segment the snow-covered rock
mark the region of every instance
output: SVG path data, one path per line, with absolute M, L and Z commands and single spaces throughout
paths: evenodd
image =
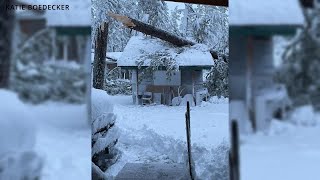
M 194 98 L 193 98 L 192 94 L 186 94 L 182 99 L 180 105 L 181 106 L 187 106 L 187 102 L 191 103 L 190 104 L 190 106 L 195 106 Z
M 180 96 L 176 97 L 175 96 L 172 100 L 172 106 L 179 106 L 182 100 L 182 97 Z
M 289 133 L 293 131 L 295 129 L 294 125 L 291 124 L 285 121 L 281 121 L 274 119 L 273 119 L 270 124 L 269 130 L 268 130 L 267 134 L 270 135 L 280 135 L 285 133 Z

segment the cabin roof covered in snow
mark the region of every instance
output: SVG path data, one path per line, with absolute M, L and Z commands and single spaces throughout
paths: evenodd
M 202 66 L 206 67 L 214 65 L 214 61 L 211 55 L 207 46 L 202 44 L 197 44 L 193 46 L 183 47 L 177 47 L 171 44 L 161 40 L 154 38 L 150 38 L 139 36 L 133 36 L 129 41 L 124 50 L 121 56 L 118 60 L 118 66 L 127 67 L 134 67 L 138 66 L 138 63 L 142 63 L 141 66 L 149 66 L 153 55 L 157 54 L 164 54 L 174 59 L 176 63 L 176 65 L 181 66 Z
M 47 25 L 53 27 L 91 27 L 91 1 L 89 0 L 67 0 L 69 1 L 61 0 L 18 0 L 21 2 L 32 5 L 67 5 L 69 6 L 69 10 L 46 10 L 45 14 L 44 16 L 47 21 Z M 22 17 L 27 14 L 30 18 L 30 12 L 26 13 L 27 12 L 18 12 L 18 16 Z M 37 14 L 34 14 L 33 17 L 38 16 Z
M 250 26 L 267 25 L 284 26 L 288 25 L 300 26 L 304 24 L 304 19 L 301 7 L 298 0 L 231 0 L 229 10 L 229 20 L 230 26 Z

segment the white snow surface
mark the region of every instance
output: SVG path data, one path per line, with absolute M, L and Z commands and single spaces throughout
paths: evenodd
M 91 135 L 86 113 L 87 113 L 85 105 L 73 105 L 58 103 L 48 103 L 35 106 L 36 105 L 25 104 L 20 101 L 15 93 L 5 90 L 0 90 L 0 95 L 1 99 L 0 106 L 0 163 L 1 169 L 7 165 L 8 169 L 14 168 L 16 175 L 26 172 L 31 173 L 30 169 L 38 168 L 40 162 L 42 163 L 41 178 L 46 180 L 65 179 L 89 179 L 91 176 L 90 159 Z M 17 164 L 6 163 L 6 157 L 14 157 Z M 22 163 L 26 161 L 29 163 Z M 2 177 L 0 172 L 0 179 Z
M 141 57 L 154 54 L 157 52 L 164 52 L 168 53 L 175 59 L 178 66 L 213 66 L 214 62 L 212 57 L 207 46 L 202 44 L 197 44 L 190 47 L 178 48 L 168 43 L 158 39 L 153 38 L 149 38 L 141 36 L 133 36 L 129 41 L 124 50 L 118 62 L 118 66 L 137 66 L 137 62 L 139 62 Z M 151 59 L 144 60 L 143 66 L 149 66 Z
M 276 120 L 272 120 L 271 126 L 268 132 L 264 133 L 259 133 L 255 135 L 250 135 L 241 137 L 240 156 L 240 163 L 241 179 L 250 180 L 279 180 L 288 179 L 292 180 L 311 179 L 316 179 L 320 165 L 320 144 L 318 138 L 320 135 L 320 114 L 315 114 L 317 124 L 307 127 L 305 126 L 295 125 L 290 122 L 283 122 Z M 300 114 L 300 118 L 305 119 L 305 114 Z M 299 109 L 298 111 L 307 111 Z
M 110 100 L 114 105 L 114 112 L 117 116 L 116 126 L 120 129 L 121 133 L 118 144 L 116 146 L 122 153 L 120 160 L 105 172 L 107 176 L 116 176 L 126 163 L 185 163 L 187 146 L 186 145 L 185 115 L 186 107 L 180 106 L 170 106 L 158 105 L 142 106 L 132 105 L 132 96 L 110 96 Z M 229 132 L 228 101 L 223 100 L 215 103 L 205 103 L 204 106 L 191 107 L 191 137 L 193 156 L 197 174 L 202 179 L 212 179 L 217 167 L 221 166 L 219 159 L 223 157 L 223 151 L 214 149 L 223 144 L 228 148 L 229 136 Z M 228 163 L 226 158 L 226 164 Z
M 229 9 L 230 15 L 229 20 L 230 26 L 241 26 L 262 25 L 303 25 L 304 19 L 302 11 L 298 0 L 231 0 Z

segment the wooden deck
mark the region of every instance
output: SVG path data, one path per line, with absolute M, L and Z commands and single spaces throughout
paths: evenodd
M 186 165 L 182 164 L 170 164 L 154 163 L 150 164 L 136 163 L 127 163 L 121 171 L 116 177 L 115 180 L 160 180 L 158 179 L 165 180 L 189 180 L 188 173 Z

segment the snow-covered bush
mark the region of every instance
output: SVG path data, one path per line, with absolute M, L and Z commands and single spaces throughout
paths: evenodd
M 51 45 L 52 40 L 50 35 L 51 31 L 48 29 L 39 32 L 32 37 L 23 44 L 22 44 L 20 49 L 16 56 L 13 71 L 13 79 L 11 87 L 14 91 L 16 91 L 23 100 L 34 103 L 40 103 L 47 100 L 71 102 L 72 103 L 80 103 L 84 102 L 86 88 L 84 67 L 82 67 L 78 64 L 70 62 L 56 62 L 50 61 Z
M 130 95 L 132 92 L 132 88 L 130 80 L 124 79 L 117 79 L 113 80 L 106 80 L 105 89 L 108 94 L 113 95 L 121 94 L 124 95 Z
M 120 80 L 119 75 L 121 72 L 121 68 L 117 67 L 107 73 L 106 78 L 105 88 L 106 92 L 110 95 L 118 95 L 116 94 L 130 95 L 132 92 L 132 86 L 130 80 L 126 79 L 121 79 Z
M 16 70 L 15 77 L 12 88 L 17 92 L 22 99 L 28 102 L 36 103 L 40 103 L 49 100 L 56 101 L 60 101 L 72 103 L 83 103 L 85 99 L 86 86 L 84 69 L 80 68 L 64 67 L 54 63 L 35 64 L 31 62 L 27 64 L 19 64 Z
M 2 101 L 0 103 L 0 112 L 1 116 L 0 121 L 0 179 L 35 179 L 40 177 L 41 173 L 42 165 L 43 161 L 33 150 L 35 143 L 36 139 L 36 135 L 35 126 L 26 109 L 25 105 L 20 101 L 15 93 L 8 91 L 4 90 L 0 90 L 0 96 Z
M 319 79 L 320 73 L 320 55 L 318 50 L 320 43 L 320 38 L 319 34 L 320 30 L 319 16 L 320 12 L 318 8 L 310 9 L 303 9 L 306 21 L 305 25 L 301 30 L 297 31 L 297 34 L 290 41 L 284 51 L 282 55 L 283 60 L 281 65 L 276 74 L 275 79 L 279 82 L 285 84 L 288 90 L 290 97 L 294 100 L 298 99 L 302 96 L 310 94 L 314 91 L 319 92 L 320 88 L 320 83 Z
M 103 171 L 105 171 L 112 165 L 117 161 L 120 155 L 119 151 L 115 147 L 116 143 L 117 145 L 119 135 L 118 128 L 115 126 L 116 116 L 113 112 L 113 106 L 110 101 L 106 92 L 102 90 L 92 89 L 92 149 L 92 162 L 97 166 Z
M 316 118 L 314 110 L 312 106 L 311 105 L 307 105 L 305 106 L 297 107 L 293 112 L 291 115 L 291 119 L 290 117 L 291 122 L 297 125 L 308 126 L 312 126 L 316 125 Z
M 280 121 L 276 119 L 272 119 L 272 121 L 271 121 L 269 129 L 266 132 L 266 134 L 271 136 L 276 135 L 280 135 L 285 133 L 289 133 L 293 131 L 295 129 L 294 125 L 291 124 L 291 123 L 284 121 Z

